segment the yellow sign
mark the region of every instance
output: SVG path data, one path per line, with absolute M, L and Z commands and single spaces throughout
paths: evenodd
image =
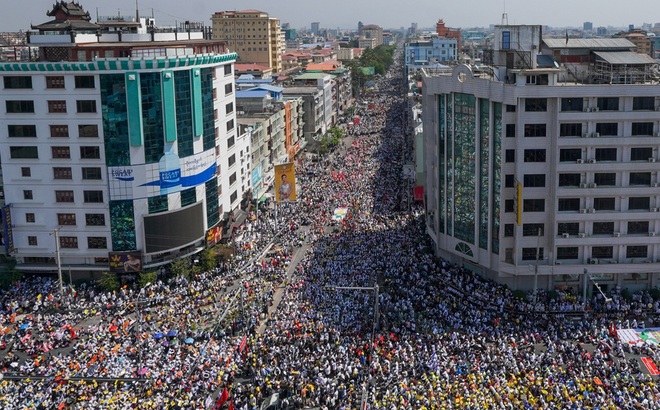
M 522 185 L 519 181 L 516 186 L 517 190 L 516 201 L 517 199 L 516 219 L 517 225 L 520 226 L 522 222 L 523 203 L 522 192 Z
M 283 164 L 275 165 L 274 172 L 275 170 L 275 200 L 279 202 L 296 201 L 295 170 L 294 163 L 285 163 Z

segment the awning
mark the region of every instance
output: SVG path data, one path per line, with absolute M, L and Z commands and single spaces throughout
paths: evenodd
M 241 226 L 243 224 L 247 217 L 247 213 L 244 211 L 240 209 L 236 209 L 234 212 L 234 221 L 231 226 L 237 227 Z

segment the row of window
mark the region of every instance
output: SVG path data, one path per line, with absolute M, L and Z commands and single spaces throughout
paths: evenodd
M 85 213 L 85 226 L 105 226 L 105 215 L 96 213 Z M 77 225 L 77 217 L 75 213 L 58 213 L 57 216 L 58 221 L 58 225 Z M 25 219 L 26 223 L 36 223 L 36 217 L 35 213 L 25 213 Z
M 6 113 L 34 113 L 34 101 L 30 100 L 6 100 Z M 76 100 L 76 113 L 96 113 L 97 111 L 96 100 Z M 67 113 L 67 102 L 64 100 L 49 100 L 47 103 L 49 113 Z
M 573 211 L 577 212 L 582 209 L 580 198 L 558 198 L 558 212 Z M 616 198 L 612 197 L 607 197 L 603 198 L 593 198 L 593 207 L 594 211 L 612 211 L 616 210 Z M 545 212 L 545 199 L 523 199 L 523 212 Z M 628 210 L 650 210 L 650 197 L 632 197 L 628 199 Z M 512 198 L 505 201 L 505 212 L 510 213 L 515 211 L 515 202 Z
M 35 125 L 27 125 L 22 124 L 18 125 L 7 125 L 8 134 L 7 132 L 8 137 L 24 137 L 37 138 L 37 129 Z M 77 126 L 78 130 L 78 138 L 99 138 L 98 126 L 93 124 L 81 124 Z M 50 133 L 50 137 L 55 138 L 68 138 L 70 135 L 68 125 L 49 125 Z
M 594 151 L 594 159 L 597 161 L 608 161 L 612 162 L 618 160 L 618 148 L 596 148 Z M 630 161 L 647 161 L 651 158 L 654 158 L 652 147 L 632 147 L 630 150 Z M 583 148 L 567 148 L 565 149 L 560 149 L 559 162 L 575 162 L 583 158 Z M 547 155 L 545 149 L 525 149 L 523 152 L 523 162 L 546 162 Z M 505 162 L 513 164 L 516 160 L 516 149 L 507 149 L 505 152 Z
M 107 249 L 107 237 L 87 237 L 87 249 Z M 60 248 L 73 249 L 78 249 L 78 237 L 72 236 L 59 236 L 59 242 Z M 38 238 L 35 236 L 28 236 L 28 246 L 38 246 Z
M 34 146 L 10 146 L 10 158 L 15 159 L 39 159 L 38 147 Z M 100 147 L 96 146 L 79 146 L 80 159 L 100 159 Z M 53 146 L 51 149 L 51 155 L 53 159 L 71 159 L 71 148 L 68 146 Z
M 595 107 L 587 107 L 587 102 L 582 98 L 561 98 L 561 112 L 583 112 L 587 109 L 596 108 L 600 111 L 619 111 L 621 106 L 619 97 L 597 97 Z M 548 100 L 545 98 L 526 98 L 524 101 L 524 110 L 527 112 L 546 112 L 548 108 Z M 632 111 L 647 111 L 655 109 L 655 97 L 633 97 Z M 515 112 L 516 105 L 507 105 L 507 112 Z
M 596 221 L 591 223 L 592 231 L 592 235 L 603 235 L 612 236 L 615 231 L 615 222 L 610 222 Z M 627 221 L 627 234 L 647 235 L 650 231 L 650 221 Z M 526 237 L 545 236 L 545 224 L 541 223 L 526 223 L 522 225 L 522 236 Z M 576 236 L 583 231 L 580 230 L 580 222 L 561 222 L 557 224 L 557 231 L 558 235 L 565 234 Z M 504 224 L 504 237 L 513 237 L 515 232 L 515 224 Z
M 31 76 L 3 76 L 4 89 L 31 89 L 33 88 Z M 90 75 L 91 76 L 74 76 L 74 85 L 76 89 L 91 89 L 95 88 L 95 77 Z M 45 76 L 46 84 L 46 88 L 51 89 L 61 89 L 65 88 L 65 81 L 64 76 Z
M 97 190 L 87 190 L 83 192 L 83 199 L 84 203 L 103 203 L 103 191 Z M 75 198 L 74 191 L 70 190 L 55 190 L 55 201 L 58 203 L 71 203 L 75 202 Z M 23 190 L 23 196 L 24 200 L 34 200 L 33 190 Z
M 630 172 L 628 178 L 628 186 L 651 186 L 652 180 L 652 172 Z M 580 183 L 584 183 L 581 173 L 559 173 L 559 187 L 580 187 Z M 616 186 L 616 173 L 594 173 L 594 185 L 591 187 L 604 186 Z
M 648 245 L 631 245 L 626 247 L 626 258 L 648 258 Z M 579 247 L 557 247 L 556 259 L 563 260 L 578 259 L 579 251 Z M 522 248 L 521 260 L 528 261 L 537 260 L 537 251 L 538 253 L 538 260 L 543 260 L 544 256 L 544 248 L 530 247 L 532 248 Z M 612 259 L 614 254 L 612 246 L 593 246 L 591 249 L 592 258 Z
M 583 123 L 561 123 L 559 126 L 559 137 L 572 137 L 583 136 L 587 128 Z M 654 122 L 645 122 L 631 122 L 630 136 L 654 136 Z M 598 136 L 619 136 L 619 122 L 597 122 L 595 130 Z M 530 123 L 524 125 L 523 137 L 546 137 L 547 133 L 547 127 L 545 123 Z M 505 136 L 509 138 L 516 138 L 516 124 L 506 124 L 505 131 Z

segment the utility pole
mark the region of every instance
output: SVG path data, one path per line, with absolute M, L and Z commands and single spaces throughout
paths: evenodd
M 539 267 L 540 251 L 541 228 L 538 229 L 537 240 L 536 257 L 536 261 L 534 277 L 534 290 L 533 294 L 535 303 L 537 301 L 538 283 L 538 271 Z
M 59 284 L 60 298 L 62 301 L 64 297 L 63 281 L 61 263 L 60 254 L 60 250 L 59 233 L 60 229 L 59 227 L 54 230 L 55 242 L 55 248 L 57 268 Z

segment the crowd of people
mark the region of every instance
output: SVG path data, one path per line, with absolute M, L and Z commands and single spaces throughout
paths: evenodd
M 4 409 L 227 409 L 254 410 L 276 393 L 279 408 L 358 409 L 365 402 L 369 409 L 660 409 L 659 381 L 641 368 L 637 356 L 647 357 L 660 366 L 660 351 L 656 345 L 629 346 L 618 339 L 615 328 L 628 319 L 657 323 L 660 305 L 646 292 L 629 301 L 619 295 L 582 301 L 567 293 L 537 295 L 533 302 L 517 299 L 509 289 L 433 256 L 428 250 L 423 209 L 411 203 L 403 169 L 412 154 L 404 123 L 405 103 L 401 91 L 400 67 L 395 64 L 392 73 L 380 77 L 375 91 L 358 100 L 353 115 L 360 120 L 344 125 L 347 135 L 341 145 L 321 162 L 302 157 L 297 164 L 297 201 L 254 213 L 236 239 L 237 253 L 230 263 L 190 277 L 163 278 L 145 287 L 129 286 L 107 293 L 93 286 L 82 286 L 64 300 L 60 298 L 55 280 L 30 277 L 0 296 L 0 374 L 0 407 Z M 348 208 L 344 219 L 334 219 L 334 208 Z M 586 309 L 590 312 L 570 321 L 566 314 Z

